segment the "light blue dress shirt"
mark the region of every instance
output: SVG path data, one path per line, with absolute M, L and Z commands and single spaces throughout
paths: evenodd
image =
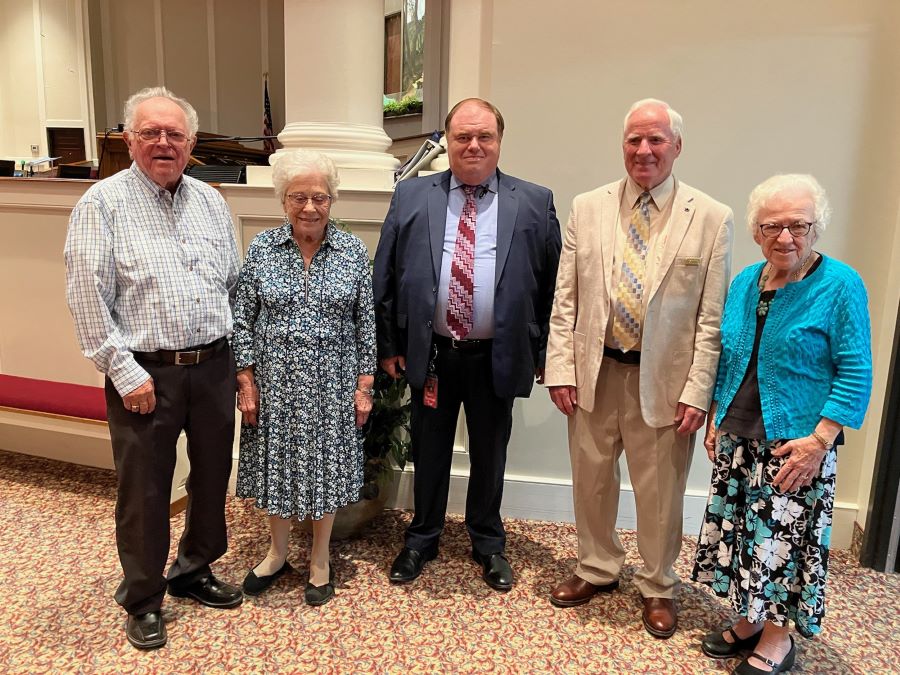
M 475 239 L 474 315 L 472 329 L 465 339 L 489 339 L 494 337 L 494 320 L 493 311 L 497 240 L 498 180 L 495 172 L 485 183 L 486 190 L 475 190 L 477 213 Z M 438 295 L 433 323 L 435 332 L 446 337 L 451 337 L 446 318 L 452 262 L 460 217 L 465 203 L 463 184 L 451 174 L 443 247 L 441 270 L 438 288 Z

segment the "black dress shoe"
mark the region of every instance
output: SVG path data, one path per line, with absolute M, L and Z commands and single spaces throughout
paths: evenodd
M 426 562 L 434 559 L 437 555 L 437 551 L 435 547 L 420 551 L 405 546 L 397 556 L 392 564 L 389 577 L 391 582 L 396 583 L 406 583 L 415 580 L 421 573 Z
M 242 585 L 244 594 L 252 596 L 258 596 L 267 589 L 280 577 L 292 569 L 289 563 L 285 561 L 281 568 L 270 575 L 257 576 L 252 569 L 245 578 Z
M 216 608 L 232 608 L 240 605 L 243 600 L 243 594 L 240 588 L 220 581 L 211 573 L 189 585 L 181 587 L 168 586 L 168 594 L 177 597 L 185 597 L 190 598 L 206 606 Z
M 165 625 L 161 618 L 161 614 L 157 611 L 138 615 L 128 615 L 126 627 L 126 635 L 129 642 L 137 649 L 147 650 L 159 648 L 165 645 L 167 641 L 167 633 Z
M 721 631 L 712 632 L 706 635 L 701 642 L 701 649 L 704 654 L 712 658 L 721 659 L 725 659 L 733 657 L 737 655 L 742 651 L 755 648 L 759 641 L 762 633 L 761 630 L 746 638 L 740 638 L 733 629 L 733 627 L 728 627 L 725 632 L 731 635 L 733 642 L 726 641 Z
M 792 636 L 789 636 L 791 643 L 790 649 L 780 663 L 774 662 L 754 652 L 750 657 L 741 662 L 733 672 L 736 675 L 769 675 L 788 671 L 792 669 L 795 663 L 796 651 L 794 642 Z M 767 670 L 760 669 L 748 663 L 749 659 L 754 657 L 764 663 L 770 668 Z
M 483 555 L 473 551 L 472 556 L 475 561 L 481 565 L 483 569 L 482 578 L 491 588 L 501 591 L 507 591 L 511 589 L 513 584 L 513 571 L 504 553 L 496 553 Z

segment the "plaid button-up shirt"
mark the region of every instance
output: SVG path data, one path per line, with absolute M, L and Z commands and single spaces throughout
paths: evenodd
M 134 359 L 132 351 L 176 350 L 206 344 L 232 333 L 232 309 L 239 269 L 239 259 L 233 224 L 226 204 L 216 189 L 184 175 L 174 195 L 151 181 L 134 163 L 131 167 L 94 185 L 80 199 L 71 215 L 65 248 L 67 272 L 67 300 L 75 321 L 76 332 L 82 351 L 103 372 L 109 376 L 120 395 L 128 394 L 148 379 L 148 374 Z

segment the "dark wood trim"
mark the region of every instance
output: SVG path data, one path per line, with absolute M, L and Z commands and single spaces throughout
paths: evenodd
M 898 489 L 900 485 L 900 401 L 900 325 L 900 311 L 898 311 L 886 394 L 879 437 L 872 485 L 860 558 L 860 565 L 882 571 L 900 571 L 897 537 L 892 538 L 893 524 L 900 514 L 898 507 Z

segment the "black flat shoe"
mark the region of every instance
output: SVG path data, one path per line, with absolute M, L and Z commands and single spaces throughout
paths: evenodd
M 416 550 L 408 547 L 404 547 L 394 561 L 391 568 L 389 577 L 391 582 L 396 583 L 406 583 L 414 580 L 420 576 L 426 562 L 434 559 L 437 555 L 437 551 L 435 547 L 421 551 Z
M 240 605 L 243 600 L 243 594 L 240 588 L 218 580 L 212 573 L 189 585 L 181 587 L 168 586 L 168 594 L 175 597 L 185 597 L 190 598 L 206 606 L 214 608 L 232 608 Z
M 701 640 L 701 649 L 704 654 L 711 658 L 720 659 L 725 659 L 733 657 L 743 651 L 755 648 L 759 641 L 762 632 L 761 630 L 754 634 L 744 639 L 740 638 L 733 629 L 733 627 L 728 627 L 725 632 L 729 633 L 734 641 L 730 642 L 726 641 L 722 633 L 717 631 L 708 634 Z
M 126 635 L 129 642 L 137 649 L 146 650 L 159 648 L 165 645 L 167 641 L 167 631 L 159 611 L 136 615 L 128 615 L 126 627 Z
M 314 606 L 320 606 L 325 604 L 331 600 L 335 595 L 334 584 L 330 581 L 322 586 L 314 586 L 308 582 L 304 590 L 304 598 L 307 605 Z
M 511 589 L 513 584 L 513 571 L 504 553 L 495 553 L 486 555 L 482 555 L 472 550 L 472 558 L 483 567 L 482 577 L 486 584 L 497 591 L 507 591 Z
M 741 662 L 733 672 L 736 675 L 768 675 L 790 671 L 795 662 L 796 652 L 795 646 L 792 636 L 788 636 L 791 642 L 791 647 L 789 651 L 780 663 L 776 663 L 766 658 L 755 652 Z M 754 657 L 769 666 L 769 670 L 764 670 L 749 664 L 748 659 Z
M 244 580 L 242 586 L 244 594 L 252 596 L 257 596 L 266 590 L 279 578 L 292 569 L 289 563 L 285 561 L 281 568 L 270 575 L 257 576 L 253 570 L 250 571 Z

